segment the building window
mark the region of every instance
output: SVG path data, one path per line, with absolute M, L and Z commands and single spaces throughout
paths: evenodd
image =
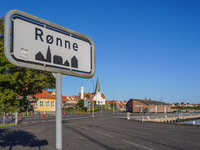
M 51 101 L 51 107 L 54 107 L 54 101 Z
M 140 112 L 140 108 L 136 108 L 138 109 L 136 110 Z
M 46 101 L 46 107 L 49 107 L 49 101 Z
M 34 104 L 35 107 L 38 107 L 38 103 L 37 100 Z
M 40 107 L 43 107 L 43 101 L 40 101 Z
M 151 112 L 154 111 L 154 108 L 151 108 Z

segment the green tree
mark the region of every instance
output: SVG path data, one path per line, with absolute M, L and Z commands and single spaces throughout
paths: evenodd
M 39 92 L 42 92 L 42 89 L 51 89 L 55 88 L 55 79 L 51 73 L 42 71 L 28 69 L 17 67 L 13 65 L 8 62 L 4 55 L 4 19 L 0 17 L 0 112 L 12 112 L 16 111 L 21 112 L 26 111 L 29 105 L 28 95 L 33 95 Z
M 75 104 L 81 108 L 85 107 L 84 106 L 84 100 L 83 99 L 79 99 L 77 104 Z
M 88 93 L 86 96 L 87 99 L 90 99 L 90 95 Z

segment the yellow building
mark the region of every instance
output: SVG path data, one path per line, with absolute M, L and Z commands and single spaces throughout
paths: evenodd
M 34 95 L 35 98 L 33 106 L 35 112 L 41 112 L 41 113 L 43 112 L 52 113 L 56 111 L 56 98 L 55 93 L 51 91 L 51 93 L 48 92 L 43 90 L 42 93 L 37 93 L 39 94 Z

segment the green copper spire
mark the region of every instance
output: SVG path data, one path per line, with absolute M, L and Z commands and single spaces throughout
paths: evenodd
M 100 90 L 99 78 L 97 77 L 96 87 L 95 92 L 101 91 Z

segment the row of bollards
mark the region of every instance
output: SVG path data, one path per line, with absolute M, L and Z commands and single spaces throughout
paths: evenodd
M 19 113 L 18 115 L 16 111 L 15 119 L 14 117 L 16 125 L 18 121 L 17 122 L 18 118 L 17 120 L 18 117 L 22 119 L 23 121 L 25 118 L 25 113 Z M 7 113 L 1 113 L 0 116 L 2 120 L 3 118 L 3 124 L 5 124 L 6 115 L 5 117 L 5 114 Z M 47 113 L 46 112 L 42 112 L 41 117 L 42 119 L 46 117 Z M 30 115 L 31 119 L 33 117 L 33 113 L 31 110 Z M 54 112 L 54 117 L 56 117 L 56 112 Z M 73 114 L 71 111 L 70 115 L 73 116 Z M 64 111 L 63 115 L 65 116 L 66 114 Z M 76 114 L 75 112 L 76 116 L 78 115 L 77 111 Z M 89 113 L 84 112 L 86 113 L 84 113 L 85 115 Z M 92 113 L 89 112 L 90 115 Z M 81 111 L 80 114 L 81 116 Z

